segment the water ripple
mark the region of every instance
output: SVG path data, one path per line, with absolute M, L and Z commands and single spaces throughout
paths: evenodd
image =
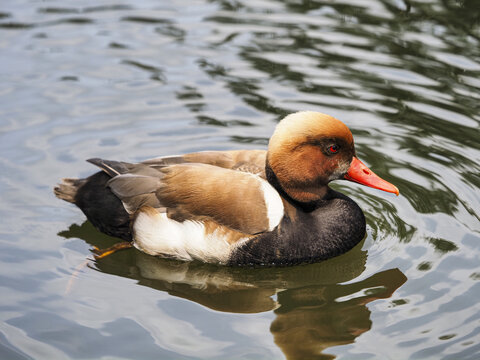
M 222 0 L 161 3 L 149 0 L 114 2 L 105 6 L 89 1 L 83 4 L 37 3 L 21 0 L 0 5 L 0 213 L 2 221 L 0 263 L 3 300 L 0 305 L 0 358 L 13 353 L 32 358 L 112 357 L 151 358 L 224 358 L 230 356 L 250 358 L 389 358 L 393 352 L 401 358 L 477 359 L 480 236 L 480 144 L 479 140 L 480 10 L 475 1 L 328 1 Z M 355 136 L 357 155 L 381 176 L 399 186 L 400 197 L 344 182 L 332 185 L 356 200 L 366 213 L 368 232 L 363 243 L 344 257 L 311 266 L 261 271 L 230 269 L 162 261 L 134 252 L 123 252 L 76 271 L 93 246 L 106 247 L 115 241 L 96 232 L 77 210 L 54 199 L 50 188 L 63 176 L 87 176 L 95 170 L 82 160 L 96 156 L 131 161 L 164 155 L 215 149 L 265 148 L 276 122 L 289 112 L 307 109 L 330 113 L 346 122 Z M 74 273 L 73 296 L 61 296 Z M 41 327 L 50 318 L 51 328 Z

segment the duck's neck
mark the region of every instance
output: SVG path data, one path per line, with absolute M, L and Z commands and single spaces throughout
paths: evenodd
M 297 188 L 292 187 L 284 189 L 275 173 L 274 173 L 267 159 L 265 171 L 267 180 L 279 193 L 284 200 L 284 205 L 286 205 L 286 210 L 290 207 L 298 208 L 305 212 L 310 212 L 318 208 L 321 201 L 327 197 L 330 189 L 327 185 L 320 187 L 311 188 L 307 187 Z

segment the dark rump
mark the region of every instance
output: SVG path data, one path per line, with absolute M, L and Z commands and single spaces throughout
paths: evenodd
M 79 187 L 75 196 L 75 203 L 83 212 L 91 223 L 100 231 L 108 235 L 120 238 L 127 241 L 131 241 L 132 237 L 130 227 L 130 216 L 126 211 L 120 199 L 119 200 L 105 184 L 112 178 L 109 175 L 102 171 L 96 173 L 85 180 L 85 182 Z

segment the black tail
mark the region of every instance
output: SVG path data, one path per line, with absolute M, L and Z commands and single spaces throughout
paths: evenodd
M 57 197 L 63 200 L 73 203 L 79 207 L 86 216 L 89 221 L 99 230 L 108 235 L 120 238 L 131 242 L 132 238 L 130 228 L 130 216 L 126 211 L 121 200 L 114 195 L 106 183 L 112 178 L 108 173 L 101 171 L 85 179 L 63 179 L 63 183 L 54 188 L 54 192 Z

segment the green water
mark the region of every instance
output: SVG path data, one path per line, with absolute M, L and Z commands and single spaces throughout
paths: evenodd
M 476 359 L 480 358 L 480 130 L 480 4 L 475 1 L 420 0 L 322 1 L 168 1 L 44 1 L 8 0 L 0 2 L 0 359 Z M 83 160 L 94 157 L 132 161 L 191 151 L 265 148 L 276 122 L 290 112 L 315 109 L 342 119 L 353 130 L 358 157 L 382 177 L 400 187 L 399 197 L 346 182 L 333 185 L 351 197 L 365 210 L 368 226 L 366 239 L 349 253 L 323 263 L 279 269 L 240 269 L 156 259 L 131 249 L 94 262 L 90 252 L 93 246 L 106 247 L 117 241 L 97 232 L 78 209 L 53 197 L 52 187 L 62 177 L 84 177 L 97 170 Z

